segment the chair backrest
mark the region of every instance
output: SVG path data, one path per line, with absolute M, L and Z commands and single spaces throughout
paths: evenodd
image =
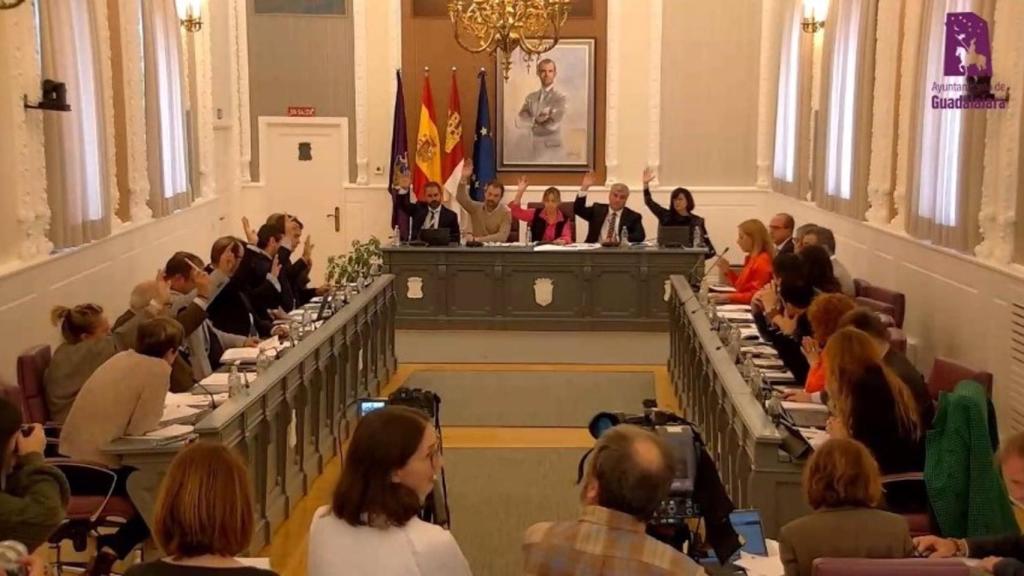
M 978 382 L 985 390 L 988 396 L 992 398 L 993 373 L 985 371 L 979 371 L 942 357 L 936 357 L 933 364 L 932 370 L 927 382 L 929 391 L 932 397 L 937 400 L 940 392 L 951 392 L 960 381 L 971 380 Z
M 49 422 L 49 415 L 45 400 L 44 385 L 44 375 L 50 363 L 51 357 L 51 349 L 49 345 L 37 345 L 22 352 L 17 359 L 17 378 L 22 397 L 22 412 L 27 421 L 43 423 Z
M 0 380 L 0 397 L 17 407 L 19 411 L 23 411 L 22 395 L 20 389 Z
M 864 288 L 873 285 L 865 279 L 861 278 L 853 278 L 854 288 L 854 296 L 861 296 Z
M 813 561 L 812 576 L 916 576 L 920 575 L 939 576 L 966 576 L 970 573 L 967 565 L 961 560 L 950 559 L 944 560 L 922 559 L 879 559 L 819 558 Z
M 903 293 L 873 285 L 863 286 L 856 290 L 856 300 L 860 303 L 879 312 L 892 316 L 896 326 L 902 328 L 904 323 L 906 303 L 906 298 Z
M 520 223 L 518 219 L 512 217 L 511 221 L 511 225 L 509 235 L 506 242 L 514 243 L 520 241 L 519 237 Z
M 574 204 L 573 202 L 568 202 L 562 201 L 559 208 L 567 220 L 566 225 L 570 227 L 571 237 L 575 243 L 576 236 L 575 227 Z M 527 204 L 527 208 L 540 209 L 544 206 L 543 202 L 531 202 Z
M 891 349 L 892 348 L 903 354 L 906 354 L 908 341 L 907 337 L 904 331 L 895 327 L 887 328 Z

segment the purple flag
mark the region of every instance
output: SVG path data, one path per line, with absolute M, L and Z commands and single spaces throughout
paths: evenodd
M 408 141 L 403 86 L 400 71 L 396 71 L 397 87 L 393 126 L 389 178 L 389 192 L 392 198 L 392 209 L 391 226 L 399 228 L 401 240 L 408 240 L 410 226 L 409 217 L 398 208 L 398 180 L 401 173 L 409 174 L 408 147 Z
M 946 14 L 944 61 L 944 75 L 951 76 L 992 77 L 992 55 L 988 23 L 980 16 L 971 12 L 952 12 Z

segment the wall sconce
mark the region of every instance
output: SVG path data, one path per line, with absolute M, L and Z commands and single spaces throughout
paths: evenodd
M 181 26 L 188 32 L 193 33 L 202 29 L 202 0 L 176 0 L 176 7 Z
M 0 0 L 0 10 L 12 9 L 22 4 L 26 0 Z
M 813 34 L 824 28 L 825 24 L 825 18 L 828 13 L 828 0 L 803 0 L 803 16 L 801 22 L 801 27 L 804 32 Z
M 48 79 L 42 80 L 42 95 L 41 100 L 37 103 L 30 103 L 27 94 L 23 96 L 24 109 L 32 109 L 45 111 L 70 112 L 71 108 L 67 101 L 67 89 L 64 83 Z

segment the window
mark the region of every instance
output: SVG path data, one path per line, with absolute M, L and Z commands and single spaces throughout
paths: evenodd
M 147 145 L 150 188 L 150 207 L 157 218 L 190 205 L 192 195 L 188 167 L 187 130 L 185 112 L 184 70 L 178 18 L 173 0 L 142 0 Z
M 933 99 L 959 98 L 966 86 L 966 77 L 945 76 L 946 14 L 952 12 L 974 12 L 984 16 L 986 2 L 979 0 L 930 0 L 925 8 L 919 53 L 921 65 L 917 84 L 919 93 L 916 101 L 919 116 L 911 156 L 915 161 L 909 186 L 910 205 L 907 215 L 908 229 L 913 235 L 940 245 L 963 251 L 970 251 L 979 242 L 978 222 L 983 164 L 985 110 L 943 109 L 933 106 Z M 936 84 L 942 88 L 936 93 Z
M 794 0 L 784 15 L 783 38 L 781 53 L 775 134 L 773 176 L 775 190 L 789 195 L 802 197 L 805 192 L 807 169 L 803 144 L 808 140 L 806 112 L 808 108 L 809 84 L 802 71 L 802 64 L 810 64 L 804 57 L 807 48 L 805 38 L 810 36 L 802 33 L 800 22 L 802 15 L 802 1 Z
M 65 83 L 71 112 L 43 114 L 48 198 L 51 211 L 50 238 L 56 249 L 74 247 L 110 235 L 110 212 L 111 166 L 107 166 L 107 121 L 104 108 L 105 99 L 100 66 L 101 51 L 97 29 L 106 22 L 98 23 L 95 2 L 40 2 L 39 7 L 40 50 L 43 77 Z
M 824 49 L 823 96 L 819 144 L 816 156 L 816 165 L 823 168 L 816 171 L 815 196 L 820 206 L 862 220 L 867 207 L 867 179 L 870 150 L 870 135 L 873 89 L 875 22 L 877 3 L 873 0 L 846 0 L 831 3 Z

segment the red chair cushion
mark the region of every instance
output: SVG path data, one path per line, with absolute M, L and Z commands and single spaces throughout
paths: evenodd
M 981 384 L 990 398 L 992 394 L 993 380 L 992 373 L 985 371 L 979 371 L 942 357 L 936 357 L 933 364 L 932 370 L 927 382 L 929 390 L 933 398 L 937 400 L 940 392 L 951 392 L 960 381 L 967 380 L 972 380 Z

